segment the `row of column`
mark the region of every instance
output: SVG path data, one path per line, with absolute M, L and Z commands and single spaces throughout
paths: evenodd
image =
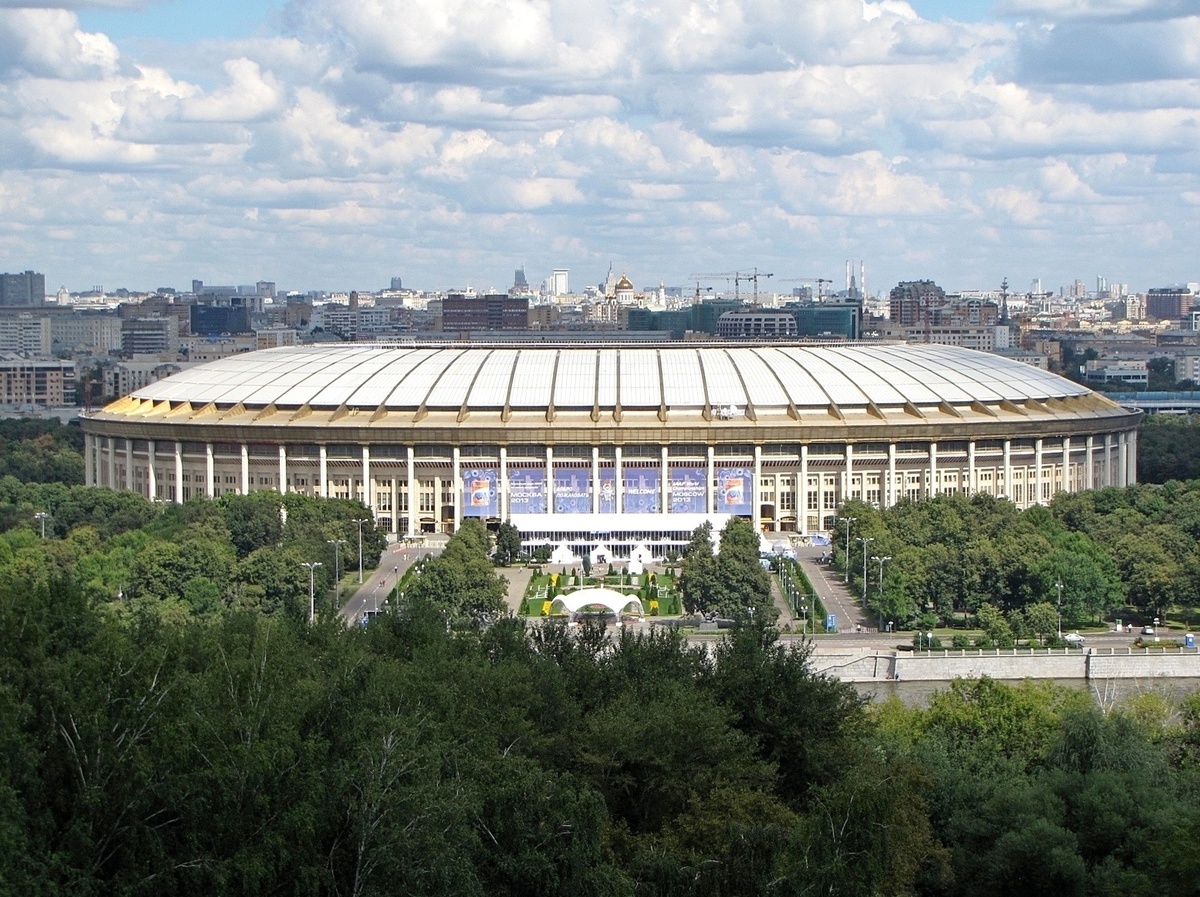
M 1130 432 L 1055 440 L 1051 452 L 1059 457 L 1063 473 L 1062 490 L 1070 492 L 1096 485 L 1125 486 L 1136 482 L 1136 433 Z M 88 485 L 100 484 L 116 488 L 118 456 L 114 437 L 85 436 L 85 474 Z M 755 446 L 752 459 L 721 459 L 722 464 L 745 466 L 753 470 L 750 506 L 755 526 L 760 523 L 760 495 L 763 465 L 762 446 Z M 895 442 L 888 445 L 886 468 L 878 468 L 885 484 L 880 503 L 888 508 L 899 500 L 897 472 L 901 469 Z M 840 493 L 843 501 L 850 497 L 854 473 L 875 468 L 870 461 L 856 466 L 853 443 L 843 447 Z M 417 534 L 417 482 L 413 446 L 406 448 L 409 535 Z M 1034 445 L 1034 499 L 1023 504 L 1039 504 L 1046 499 L 1045 460 L 1047 440 L 1038 438 Z M 796 505 L 799 519 L 806 516 L 810 462 L 809 445 L 800 446 Z M 499 447 L 498 509 L 501 520 L 509 517 L 509 461 L 506 447 Z M 174 502 L 184 502 L 184 458 L 182 441 L 166 442 L 168 456 L 174 465 Z M 453 447 L 451 460 L 455 528 L 461 523 L 463 512 L 461 449 Z M 361 447 L 361 474 L 365 503 L 377 514 L 377 497 L 373 482 L 370 446 Z M 659 459 L 660 511 L 666 515 L 670 506 L 669 448 L 663 445 Z M 152 499 L 158 495 L 157 471 L 161 444 L 151 439 L 147 444 L 147 490 Z M 715 486 L 717 457 L 711 445 L 704 460 L 707 472 L 706 508 L 709 514 L 715 513 L 717 496 Z M 937 442 L 929 442 L 926 468 L 931 496 L 939 493 L 939 467 L 943 458 Z M 621 447 L 615 447 L 613 460 L 615 507 L 625 507 L 624 482 L 625 461 Z M 554 514 L 555 483 L 553 447 L 545 448 L 546 508 Z M 592 512 L 600 513 L 600 449 L 593 446 L 591 458 Z M 967 444 L 966 489 L 971 493 L 978 492 L 977 446 L 973 440 Z M 216 495 L 216 466 L 212 442 L 205 445 L 205 495 Z M 321 445 L 318 460 L 318 495 L 329 498 L 329 462 L 326 446 Z M 251 492 L 249 445 L 241 444 L 239 494 Z M 1012 440 L 1004 440 L 1002 462 L 1003 482 L 1007 494 L 1013 482 Z M 281 490 L 287 490 L 289 464 L 286 445 L 278 445 L 278 480 Z M 133 440 L 124 440 L 125 483 L 130 487 L 134 481 Z M 1081 449 L 1085 458 L 1082 482 L 1073 482 L 1071 456 Z M 392 514 L 395 521 L 399 511 L 398 481 L 392 476 Z M 440 485 L 435 496 L 435 508 L 442 506 Z M 903 470 L 913 471 L 911 459 L 905 458 Z M 1097 483 L 1097 463 L 1103 480 Z

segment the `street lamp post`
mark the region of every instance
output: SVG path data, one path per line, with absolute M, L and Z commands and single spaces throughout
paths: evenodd
M 45 512 L 39 511 L 33 516 L 40 524 L 41 537 L 44 541 L 46 534 L 45 530 L 46 522 L 50 515 Z
M 851 533 L 851 525 L 857 518 L 848 516 L 838 518 L 839 521 L 846 523 L 846 548 L 844 568 L 845 577 L 844 578 L 845 583 L 848 584 L 849 578 L 849 556 Z
M 879 612 L 879 631 L 882 632 L 882 612 L 883 584 L 884 564 L 892 559 L 891 556 L 874 556 L 871 558 L 879 564 L 879 574 L 877 604 Z
M 335 606 L 340 602 L 340 545 L 345 543 L 346 540 L 338 539 L 330 539 L 325 542 L 334 545 L 335 551 Z
M 310 625 L 314 622 L 315 616 L 315 569 L 324 565 L 320 562 L 301 562 L 301 566 L 308 569 L 310 576 Z
M 1055 583 L 1057 591 L 1057 636 L 1060 642 L 1062 638 L 1061 617 L 1062 592 L 1063 585 L 1060 579 Z
M 362 538 L 362 527 L 370 519 L 366 518 L 356 518 L 350 522 L 357 524 L 358 530 L 358 567 L 359 565 L 358 580 L 359 585 L 363 583 L 363 561 Z
M 863 558 L 863 586 L 862 597 L 864 610 L 866 608 L 867 592 L 868 592 L 867 549 L 868 543 L 875 541 L 875 537 L 859 537 L 857 541 L 862 542 Z

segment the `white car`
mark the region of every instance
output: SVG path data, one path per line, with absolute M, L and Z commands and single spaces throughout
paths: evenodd
M 1082 646 L 1085 641 L 1085 637 L 1084 637 L 1078 633 L 1070 633 L 1064 636 L 1063 635 L 1063 640 L 1070 645 Z
M 1144 625 L 1141 631 L 1143 635 L 1155 635 L 1156 633 L 1155 628 L 1151 625 Z

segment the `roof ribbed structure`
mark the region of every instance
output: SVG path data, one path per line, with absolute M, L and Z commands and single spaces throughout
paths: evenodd
M 394 345 L 344 344 L 259 351 L 200 365 L 142 388 L 105 410 L 120 413 L 142 404 L 166 411 L 186 404 L 192 408 L 297 409 L 387 412 L 453 412 L 584 411 L 594 416 L 642 409 L 718 416 L 721 408 L 751 409 L 754 414 L 802 414 L 807 410 L 836 408 L 843 412 L 948 406 L 1012 406 L 1100 397 L 1073 381 L 997 355 L 938 345 L 863 345 L 809 346 L 678 344 L 658 347 Z

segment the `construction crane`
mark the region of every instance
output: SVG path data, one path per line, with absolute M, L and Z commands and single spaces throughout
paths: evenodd
M 756 306 L 758 303 L 758 282 L 760 277 L 767 278 L 774 277 L 773 273 L 761 273 L 757 267 L 753 267 L 753 273 L 740 273 L 736 276 L 744 280 L 753 282 L 754 286 L 753 301 Z
M 699 281 L 697 279 L 693 301 L 694 306 L 701 303 L 702 289 Z M 713 288 L 711 286 L 702 287 L 704 292 L 711 292 Z
M 710 273 L 690 274 L 687 279 L 690 281 L 694 280 L 698 281 L 703 280 L 714 280 L 723 279 L 727 282 L 732 279 L 735 284 L 735 298 L 738 298 L 738 283 L 741 276 L 739 272 L 723 272 L 719 273 Z

